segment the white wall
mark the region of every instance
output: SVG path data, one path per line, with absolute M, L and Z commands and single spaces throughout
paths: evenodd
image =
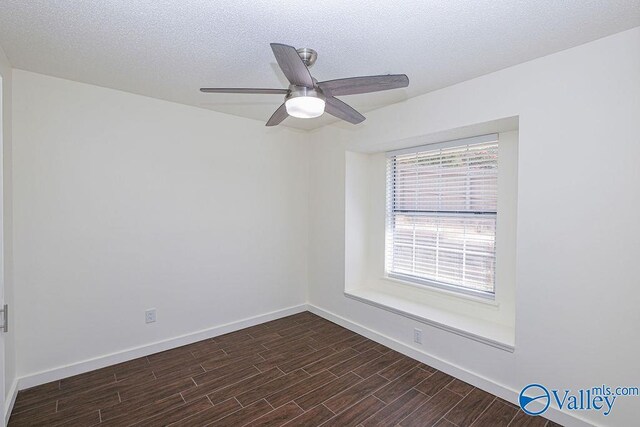
M 266 129 L 261 122 L 22 71 L 13 70 L 14 122 L 14 233 L 17 363 L 19 377 L 304 303 L 307 284 L 308 184 L 308 145 L 300 140 L 302 133 L 284 128 Z M 144 324 L 144 309 L 157 308 L 157 323 Z
M 0 75 L 2 79 L 2 152 L 3 160 L 1 165 L 3 178 L 1 199 L 3 215 L 2 221 L 3 225 L 2 230 L 3 241 L 2 254 L 2 272 L 4 283 L 4 301 L 10 306 L 9 313 L 9 321 L 10 325 L 8 333 L 4 334 L 4 384 L 5 396 L 11 395 L 10 390 L 14 383 L 16 377 L 15 364 L 15 342 L 13 309 L 15 306 L 13 288 L 12 225 L 12 191 L 11 184 L 12 120 L 12 71 L 9 61 L 0 47 Z
M 309 303 L 411 346 L 416 321 L 343 297 L 345 265 L 345 151 L 377 146 L 396 140 L 435 133 L 512 116 L 519 116 L 518 208 L 516 292 L 516 349 L 513 354 L 425 325 L 423 352 L 515 391 L 532 382 L 575 389 L 605 383 L 611 385 L 635 385 L 640 384 L 639 341 L 640 308 L 640 223 L 637 219 L 640 208 L 640 137 L 640 27 L 510 68 L 368 113 L 365 124 L 355 127 L 341 125 L 326 127 L 312 134 L 310 177 Z M 640 416 L 640 401 L 621 397 L 609 418 L 590 411 L 574 414 L 602 425 L 634 425 Z

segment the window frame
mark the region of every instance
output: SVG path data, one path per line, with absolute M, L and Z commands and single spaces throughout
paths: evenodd
M 495 217 L 494 246 L 493 285 L 493 292 L 478 290 L 451 283 L 390 271 L 389 250 L 393 250 L 393 243 L 388 243 L 393 241 L 394 231 L 394 223 L 392 214 L 393 208 L 393 174 L 387 170 L 386 183 L 385 233 L 384 262 L 384 277 L 393 281 L 397 281 L 422 288 L 433 289 L 446 292 L 457 296 L 467 296 L 478 297 L 484 300 L 496 301 L 497 287 L 497 261 L 498 205 L 495 212 L 486 213 Z M 422 152 L 435 151 L 463 146 L 495 142 L 499 146 L 499 135 L 496 133 L 423 145 L 390 151 L 385 153 L 387 159 L 397 156 Z M 462 214 L 454 216 L 462 218 L 471 216 Z M 499 188 L 496 193 L 499 199 Z M 496 171 L 497 176 L 500 171 Z

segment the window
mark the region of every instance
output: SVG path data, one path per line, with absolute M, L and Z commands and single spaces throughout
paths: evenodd
M 396 151 L 387 153 L 387 213 L 385 270 L 388 277 L 489 298 L 494 298 L 495 272 L 498 164 L 498 138 L 496 134 Z

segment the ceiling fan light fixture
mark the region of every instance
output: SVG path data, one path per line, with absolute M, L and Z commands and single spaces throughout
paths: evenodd
M 290 95 L 287 96 L 285 103 L 286 110 L 288 115 L 299 118 L 313 118 L 321 116 L 324 112 L 325 108 L 325 97 L 317 90 L 302 87 L 291 91 Z
M 324 112 L 325 106 L 325 101 L 320 98 L 309 96 L 300 96 L 302 97 L 291 98 L 286 101 L 286 107 L 287 113 L 291 116 L 299 118 L 313 118 L 321 116 Z

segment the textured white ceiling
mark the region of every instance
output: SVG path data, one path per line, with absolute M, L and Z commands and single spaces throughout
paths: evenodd
M 283 100 L 281 95 L 240 95 L 202 94 L 197 89 L 202 86 L 241 87 L 284 87 L 288 84 L 277 66 L 269 46 L 270 41 L 316 49 L 320 57 L 311 72 L 319 81 L 352 76 L 405 72 L 410 78 L 409 88 L 374 94 L 347 96 L 342 99 L 364 113 L 376 108 L 640 25 L 640 0 L 530 0 L 312 1 L 117 0 L 84 1 L 58 0 L 1 0 L 0 5 L 0 43 L 14 67 L 266 121 Z M 305 120 L 289 118 L 282 124 L 312 130 L 334 120 L 326 114 L 322 118 Z

